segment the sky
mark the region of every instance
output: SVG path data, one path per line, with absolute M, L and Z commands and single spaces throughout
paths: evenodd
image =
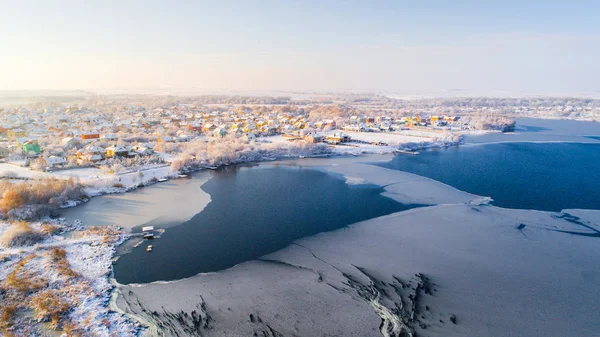
M 400 1 L 284 1 L 239 1 L 61 0 L 0 0 L 0 90 L 126 90 L 269 91 L 368 91 L 407 94 L 431 94 L 449 92 L 481 94 L 516 93 L 541 94 L 600 94 L 600 1 L 594 1 Z

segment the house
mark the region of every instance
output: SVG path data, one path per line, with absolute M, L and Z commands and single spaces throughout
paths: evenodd
M 345 125 L 343 128 L 344 131 L 359 132 L 366 132 L 366 128 L 362 125 L 358 124 L 359 125 L 356 124 L 352 125 Z
M 73 147 L 79 144 L 80 144 L 80 140 L 76 138 L 72 137 L 66 137 L 61 140 L 61 144 L 66 147 Z
M 116 135 L 112 134 L 102 134 L 101 139 L 107 141 L 114 141 L 118 140 L 118 137 Z
M 121 157 L 129 155 L 129 150 L 124 147 L 125 146 L 119 145 L 114 145 L 107 148 L 106 149 L 106 157 Z
M 157 142 L 173 142 L 176 140 L 173 137 L 169 136 L 162 136 L 157 139 Z
M 319 143 L 323 142 L 324 138 L 323 136 L 315 133 L 310 133 L 304 137 L 304 140 L 310 143 Z
M 81 164 L 90 163 L 97 163 L 103 160 L 105 158 L 100 154 L 92 154 L 88 153 L 81 156 L 78 156 L 78 162 L 81 166 Z
M 66 158 L 63 157 L 51 156 L 44 159 L 49 167 L 53 167 L 64 166 L 67 162 Z
M 215 130 L 217 128 L 216 125 L 215 125 L 211 123 L 208 123 L 204 125 L 203 130 L 206 132 L 211 132 Z
M 154 150 L 151 144 L 138 144 L 132 148 L 133 152 L 134 152 L 139 155 L 150 155 L 154 153 Z
M 226 129 L 224 127 L 220 127 L 220 128 L 214 130 L 213 132 L 213 136 L 216 137 L 223 137 L 228 134 L 227 133 Z
M 2 147 L 0 147 L 0 158 L 4 158 L 9 156 L 10 152 L 9 149 Z
M 100 134 L 95 132 L 85 132 L 81 134 L 81 139 L 84 140 L 89 140 L 98 139 L 100 138 Z
M 331 144 L 337 144 L 346 142 L 350 141 L 351 137 L 341 132 L 336 132 L 326 137 L 326 141 Z
M 11 129 L 7 130 L 7 137 L 9 141 L 15 141 L 19 138 L 26 137 L 26 133 L 25 130 L 18 128 L 14 128 L 16 129 Z
M 33 154 L 38 155 L 41 153 L 41 149 L 39 144 L 37 140 L 28 140 L 22 143 L 22 150 L 27 154 Z
M 187 142 L 194 138 L 190 135 L 185 133 L 179 132 L 176 138 L 176 141 L 179 142 Z
M 188 125 L 188 129 L 191 131 L 200 132 L 203 130 L 203 125 L 198 123 L 193 123 Z
M 87 154 L 103 154 L 105 153 L 105 149 L 99 146 L 89 145 L 84 149 Z

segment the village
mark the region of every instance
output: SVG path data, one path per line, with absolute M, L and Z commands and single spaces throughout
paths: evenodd
M 319 114 L 313 114 L 310 109 L 275 105 L 253 106 L 199 106 L 188 104 L 177 104 L 161 107 L 154 107 L 146 104 L 105 106 L 102 110 L 81 106 L 55 106 L 38 109 L 26 108 L 0 109 L 0 160 L 8 165 L 40 172 L 49 172 L 80 168 L 98 168 L 105 174 L 118 174 L 127 170 L 170 165 L 182 155 L 191 144 L 224 142 L 233 138 L 238 142 L 263 144 L 272 143 L 311 148 L 311 144 L 320 145 L 317 155 L 327 151 L 349 154 L 356 154 L 383 151 L 391 152 L 402 144 L 429 144 L 441 139 L 457 141 L 459 132 L 477 129 L 472 123 L 462 123 L 459 116 L 440 116 L 425 114 L 399 116 L 385 115 L 370 116 L 366 115 L 339 116 L 335 112 L 327 114 L 330 108 L 324 105 L 318 107 Z M 215 165 L 215 161 L 205 160 L 204 166 Z M 311 155 L 310 150 L 297 156 Z

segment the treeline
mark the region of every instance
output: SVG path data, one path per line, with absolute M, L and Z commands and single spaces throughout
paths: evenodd
M 174 171 L 178 171 L 206 166 L 218 166 L 224 164 L 229 164 L 255 162 L 271 159 L 279 159 L 289 157 L 297 157 L 301 155 L 306 156 L 330 154 L 332 150 L 325 144 L 313 144 L 302 141 L 279 143 L 281 142 L 271 143 L 259 142 L 252 140 L 248 140 L 246 136 L 228 135 L 218 140 L 212 140 L 208 142 L 197 140 L 186 143 L 182 143 L 178 150 L 179 151 L 172 163 L 171 167 Z
M 54 178 L 46 178 L 38 180 L 32 180 L 17 182 L 12 182 L 5 180 L 0 180 L 0 195 L 3 197 L 0 200 L 0 211 L 5 218 L 12 218 L 28 220 L 38 219 L 44 216 L 50 215 L 54 211 L 66 203 L 71 200 L 79 200 L 86 197 L 83 189 L 84 185 L 77 180 L 72 178 L 67 180 L 63 180 Z

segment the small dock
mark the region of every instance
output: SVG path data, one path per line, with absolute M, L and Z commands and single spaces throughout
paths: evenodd
M 145 239 L 154 239 L 155 234 L 154 233 L 154 227 L 152 226 L 144 226 L 146 227 L 142 227 L 142 232 L 144 240 Z

